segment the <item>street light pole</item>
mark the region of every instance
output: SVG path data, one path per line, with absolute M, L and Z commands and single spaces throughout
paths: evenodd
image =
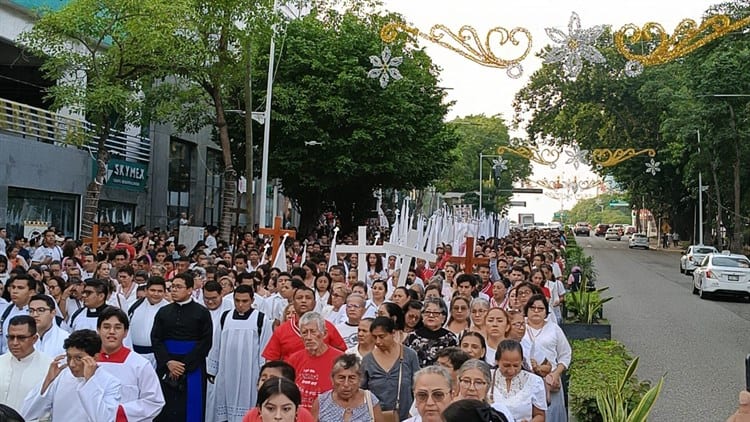
M 703 198 L 702 191 L 703 193 L 702 180 L 702 174 L 699 169 L 698 181 L 699 185 L 698 200 L 699 198 L 698 217 L 698 234 L 698 245 L 703 245 L 704 238 L 703 235 Z M 697 130 L 698 142 L 698 152 L 700 156 L 700 130 Z
M 483 194 L 482 192 L 483 176 L 482 167 L 484 154 L 480 153 L 479 172 L 479 213 L 481 213 L 482 207 Z
M 270 133 L 272 92 L 275 60 L 275 26 L 274 24 L 272 37 L 270 43 L 269 62 L 267 82 L 266 101 L 264 128 L 264 135 L 262 161 L 262 170 L 260 192 L 261 197 L 260 206 L 260 211 L 259 226 L 263 228 L 267 227 L 266 215 L 267 205 L 268 162 Z M 276 12 L 279 7 L 278 0 L 274 0 L 273 11 Z
M 245 95 L 245 144 L 246 166 L 246 177 L 247 181 L 246 194 L 247 231 L 252 233 L 254 229 L 254 214 L 253 210 L 254 204 L 253 200 L 254 172 L 253 164 L 254 160 L 252 125 L 253 118 L 252 117 L 253 112 L 252 107 L 252 63 L 251 46 L 248 44 L 247 71 L 247 78 L 248 78 Z

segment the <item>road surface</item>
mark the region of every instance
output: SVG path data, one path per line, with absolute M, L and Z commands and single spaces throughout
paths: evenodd
M 665 374 L 665 386 L 649 420 L 656 421 L 723 421 L 736 410 L 739 391 L 745 387 L 744 358 L 750 351 L 750 304 L 742 299 L 702 300 L 692 294 L 692 278 L 679 273 L 679 252 L 673 251 L 628 249 L 627 237 L 620 241 L 609 241 L 593 237 L 577 237 L 578 244 L 593 258 L 597 274 L 597 287 L 610 286 L 608 294 L 616 298 L 605 305 L 604 316 L 612 322 L 612 337 L 623 342 L 634 355 L 640 356 L 638 375 L 641 379 L 657 380 Z

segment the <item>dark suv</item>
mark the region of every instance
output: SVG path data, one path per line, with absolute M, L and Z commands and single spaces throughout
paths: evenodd
M 610 226 L 609 224 L 598 224 L 596 227 L 595 232 L 595 236 L 605 236 L 606 233 Z
M 586 236 L 590 236 L 590 227 L 588 223 L 584 222 L 580 222 L 575 225 L 574 229 L 574 233 L 575 235 Z

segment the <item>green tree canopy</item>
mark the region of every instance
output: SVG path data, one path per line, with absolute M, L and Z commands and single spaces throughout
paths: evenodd
M 456 137 L 443 121 L 448 109 L 444 90 L 437 85 L 437 70 L 425 52 L 403 39 L 390 46 L 394 56 L 404 56 L 404 63 L 399 67 L 404 79 L 390 82 L 385 90 L 376 81 L 366 76 L 370 68 L 369 55 L 380 55 L 383 45 L 379 37 L 380 27 L 398 16 L 382 16 L 330 11 L 324 14 L 316 13 L 290 23 L 284 35 L 284 52 L 278 63 L 274 86 L 270 159 L 270 175 L 281 179 L 285 194 L 295 200 L 303 215 L 303 228 L 315 218 L 325 204 L 336 204 L 345 226 L 366 215 L 372 208 L 372 191 L 379 187 L 400 189 L 423 188 L 442 175 L 450 163 L 450 152 L 456 144 Z M 305 145 L 313 140 L 321 145 Z

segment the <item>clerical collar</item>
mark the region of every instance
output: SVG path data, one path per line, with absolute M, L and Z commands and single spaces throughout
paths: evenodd
M 104 350 L 101 351 L 98 356 L 98 361 L 106 363 L 124 363 L 128 356 L 130 351 L 127 347 L 121 346 L 118 350 L 111 354 L 106 354 Z
M 92 318 L 98 318 L 100 312 L 102 312 L 108 305 L 105 303 L 99 307 L 93 309 L 89 308 L 87 308 L 87 317 Z
M 20 359 L 16 359 L 14 355 L 13 358 L 16 362 L 25 363 L 30 363 L 38 352 L 35 348 L 29 355 Z
M 179 305 L 185 305 L 192 301 L 193 301 L 192 296 L 187 299 L 187 300 L 180 302 L 175 302 Z
M 250 310 L 250 311 L 243 314 L 240 314 L 236 309 L 233 314 L 233 319 L 238 320 L 246 320 L 249 318 L 253 311 L 253 309 Z

